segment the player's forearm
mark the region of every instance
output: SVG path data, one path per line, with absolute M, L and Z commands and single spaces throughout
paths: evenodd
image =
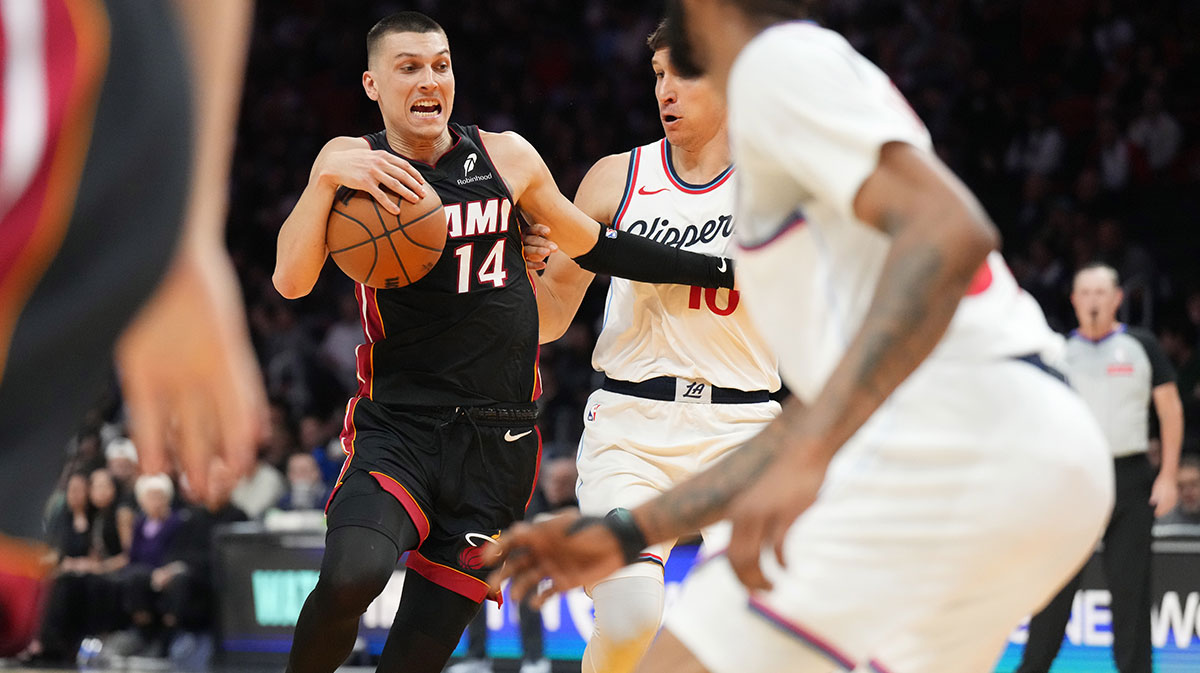
M 229 172 L 236 135 L 238 109 L 242 88 L 252 17 L 252 1 L 246 0 L 174 0 L 191 66 L 194 119 L 193 140 L 195 144 L 188 211 L 185 227 L 184 243 L 224 247 L 223 236 L 227 206 Z
M 927 212 L 908 215 L 885 213 L 882 220 L 885 230 L 894 236 L 864 322 L 818 397 L 813 401 L 800 441 L 820 454 L 814 457 L 828 461 L 837 450 L 934 349 L 950 323 L 970 281 L 993 248 L 995 240 L 988 226 L 956 219 L 972 217 L 953 208 L 947 212 Z
M 590 271 L 640 282 L 685 285 L 709 288 L 734 288 L 733 262 L 729 259 L 686 251 L 629 233 L 606 229 L 587 253 L 573 258 L 579 266 Z
M 327 253 L 325 242 L 326 225 L 337 187 L 315 174 L 282 226 L 278 235 L 276 267 L 272 279 L 274 286 L 286 298 L 292 299 L 307 295 L 315 284 L 325 261 Z
M 548 343 L 561 337 L 570 325 L 576 314 L 588 287 L 594 278 L 594 274 L 580 268 L 564 255 L 553 253 L 549 259 L 545 272 L 539 276 L 534 276 L 537 293 L 537 303 L 539 314 L 539 331 L 540 343 Z

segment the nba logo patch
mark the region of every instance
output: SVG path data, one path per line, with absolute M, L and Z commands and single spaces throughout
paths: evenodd
M 589 409 L 586 415 L 587 421 L 595 421 L 597 414 L 598 410 L 601 406 L 600 403 L 596 403 Z

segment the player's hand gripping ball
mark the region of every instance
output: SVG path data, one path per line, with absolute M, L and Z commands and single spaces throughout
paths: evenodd
M 392 215 L 367 193 L 340 187 L 327 221 L 326 246 L 338 267 L 352 279 L 367 286 L 386 289 L 403 287 L 417 281 L 429 272 L 440 257 L 447 238 L 447 228 L 442 204 L 434 189 L 425 189 L 426 194 L 417 204 L 401 199 L 395 193 L 383 188 L 383 192 L 399 204 L 400 215 Z

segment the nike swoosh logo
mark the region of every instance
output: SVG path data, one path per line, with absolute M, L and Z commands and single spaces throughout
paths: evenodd
M 489 536 L 478 533 L 468 533 L 464 535 L 465 540 L 473 547 L 479 547 L 478 541 L 485 543 L 498 544 L 498 541 Z
M 505 432 L 504 438 L 506 442 L 513 442 L 518 440 L 532 433 L 534 431 L 529 430 L 519 434 L 515 435 L 512 434 L 511 430 Z
M 723 258 L 719 258 L 718 269 L 719 273 L 724 273 L 726 270 L 726 259 L 722 257 Z
M 651 191 L 647 191 L 644 186 L 638 188 L 637 193 L 641 195 L 653 195 L 661 192 L 668 191 L 668 188 L 662 188 L 655 190 Z

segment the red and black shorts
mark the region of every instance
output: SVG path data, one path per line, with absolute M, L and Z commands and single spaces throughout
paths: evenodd
M 366 521 L 339 514 L 338 499 L 350 497 L 355 484 L 371 483 L 358 479 L 346 484 L 353 473 L 366 472 L 401 504 L 419 533 L 419 546 L 408 555 L 407 568 L 433 582 L 480 603 L 488 596 L 487 570 L 480 561 L 483 549 L 505 528 L 524 517 L 536 479 L 542 442 L 536 424 L 536 406 L 532 403 L 500 406 L 447 408 L 393 407 L 360 397 L 349 402 L 342 440 L 347 458 L 326 510 L 329 531 L 344 525 L 372 526 L 396 542 L 401 533 L 384 519 Z

